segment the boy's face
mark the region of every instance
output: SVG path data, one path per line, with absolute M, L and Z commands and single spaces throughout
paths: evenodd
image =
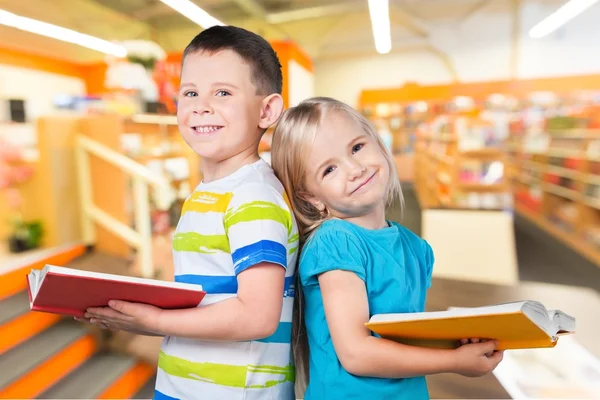
M 203 158 L 204 162 L 218 163 L 244 153 L 255 153 L 260 139 L 260 132 L 276 121 L 265 120 L 265 113 L 269 113 L 268 104 L 269 96 L 257 95 L 257 89 L 252 81 L 251 68 L 232 50 L 223 50 L 213 54 L 204 52 L 188 54 L 183 63 L 177 115 L 179 128 L 184 139 L 193 150 Z

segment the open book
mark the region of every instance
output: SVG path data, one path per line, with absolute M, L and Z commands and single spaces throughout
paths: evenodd
M 200 285 L 157 280 L 102 273 L 79 270 L 50 265 L 46 265 L 42 270 L 32 269 L 27 276 L 30 306 L 30 310 L 82 317 L 88 307 L 97 307 L 108 306 L 108 300 L 121 300 L 149 304 L 165 309 L 193 308 L 199 305 L 206 293 Z
M 474 338 L 496 340 L 498 344 L 497 350 L 548 347 L 555 347 L 559 334 L 575 333 L 575 318 L 559 310 L 547 310 L 542 303 L 534 301 L 522 301 L 474 308 L 453 308 L 448 311 L 373 315 L 366 324 L 369 329 L 383 337 L 395 340 L 407 344 L 430 347 L 451 348 L 456 347 L 459 340 L 465 338 Z

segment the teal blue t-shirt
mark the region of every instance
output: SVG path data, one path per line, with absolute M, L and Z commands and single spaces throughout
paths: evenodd
M 416 400 L 429 398 L 425 377 L 394 379 L 356 376 L 349 373 L 344 369 L 337 357 L 327 323 L 318 278 L 319 274 L 333 270 L 344 270 L 353 272 L 365 282 L 368 297 L 370 314 L 420 312 L 425 308 L 426 291 L 431 284 L 431 276 L 434 259 L 433 253 L 428 243 L 409 230 L 396 223 L 388 221 L 388 227 L 376 230 L 370 230 L 342 220 L 331 220 L 323 223 L 305 245 L 300 258 L 299 270 L 300 280 L 305 297 L 304 315 L 307 329 L 310 353 L 310 377 L 304 400 L 339 399 L 407 399 Z

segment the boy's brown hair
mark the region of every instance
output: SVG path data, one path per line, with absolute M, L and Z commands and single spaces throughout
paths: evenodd
M 203 31 L 194 38 L 185 49 L 183 55 L 183 63 L 188 55 L 200 52 L 205 52 L 213 54 L 223 50 L 231 50 L 237 54 L 250 66 L 254 85 L 256 86 L 258 95 L 282 94 L 282 78 L 281 65 L 276 53 L 269 43 L 262 37 L 245 29 L 233 26 L 221 26 L 217 25 Z

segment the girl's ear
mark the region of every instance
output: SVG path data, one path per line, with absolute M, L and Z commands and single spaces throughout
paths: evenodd
M 263 99 L 261 106 L 261 113 L 258 126 L 262 129 L 266 129 L 277 122 L 281 115 L 283 111 L 284 105 L 283 99 L 281 95 L 275 93 L 268 96 Z
M 326 209 L 325 204 L 324 204 L 314 196 L 311 194 L 307 192 L 303 191 L 298 191 L 300 192 L 297 192 L 298 197 L 305 201 L 309 202 L 312 205 L 320 212 L 324 212 Z

